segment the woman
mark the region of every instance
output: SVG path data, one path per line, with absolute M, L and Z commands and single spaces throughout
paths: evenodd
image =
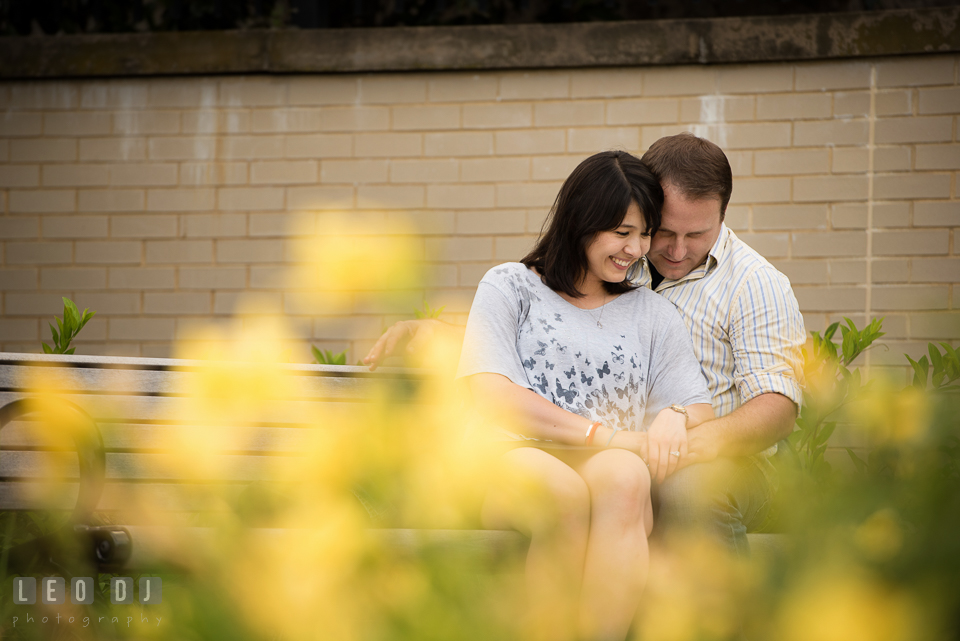
M 521 263 L 508 263 L 491 269 L 480 283 L 469 318 L 457 377 L 465 378 L 474 400 L 500 425 L 510 425 L 525 446 L 506 450 L 484 500 L 481 517 L 486 528 L 519 530 L 531 538 L 526 567 L 530 620 L 526 638 L 561 639 L 622 639 L 626 636 L 645 584 L 648 562 L 647 538 L 652 528 L 651 473 L 662 481 L 686 456 L 686 430 L 713 416 L 708 393 L 686 329 L 673 305 L 649 290 L 633 288 L 626 276 L 648 248 L 651 235 L 658 228 L 664 193 L 655 177 L 637 158 L 625 152 L 603 152 L 584 160 L 562 185 L 545 232 Z

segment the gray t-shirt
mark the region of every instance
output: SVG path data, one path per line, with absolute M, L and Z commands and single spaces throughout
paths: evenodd
M 590 419 L 631 430 L 645 430 L 659 411 L 672 404 L 711 403 L 711 399 L 688 332 L 673 304 L 646 288 L 626 292 L 600 308 L 589 310 L 578 309 L 544 284 L 536 274 L 520 263 L 507 263 L 490 269 L 480 283 L 469 315 L 457 378 L 483 373 L 495 373 L 533 391 L 561 407 Z

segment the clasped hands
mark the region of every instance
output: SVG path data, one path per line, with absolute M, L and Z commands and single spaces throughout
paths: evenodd
M 663 409 L 655 418 L 647 432 L 618 432 L 611 441 L 611 446 L 628 449 L 640 455 L 649 466 L 651 478 L 660 483 L 670 475 L 692 463 L 710 461 L 718 456 L 716 439 L 704 423 L 687 431 L 687 417 L 670 409 Z M 454 327 L 433 318 L 408 321 L 399 321 L 389 328 L 374 345 L 363 361 L 373 371 L 389 356 L 415 353 L 441 332 L 462 332 L 462 328 Z M 597 439 L 598 444 L 606 441 L 606 437 Z
M 656 417 L 646 432 L 619 432 L 610 441 L 610 446 L 628 449 L 639 455 L 646 463 L 649 469 L 651 478 L 660 484 L 669 476 L 691 462 L 689 458 L 686 419 L 684 415 L 669 409 L 664 409 Z

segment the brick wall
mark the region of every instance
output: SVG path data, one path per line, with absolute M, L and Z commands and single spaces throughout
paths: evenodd
M 481 274 L 498 262 L 518 259 L 532 243 L 562 180 L 581 159 L 596 151 L 620 147 L 639 154 L 660 136 L 690 129 L 726 149 L 736 177 L 727 224 L 791 278 L 809 329 L 821 329 L 834 319 L 884 315 L 889 350 L 872 352 L 874 364 L 903 364 L 902 353 L 921 354 L 928 340 L 960 341 L 960 256 L 954 238 L 960 225 L 958 55 L 829 62 L 517 72 L 473 72 L 21 82 L 0 83 L 0 296 L 0 350 L 37 351 L 63 295 L 99 312 L 78 343 L 80 353 L 170 356 L 174 342 L 208 323 L 227 323 L 238 312 L 283 316 L 290 324 L 293 360 L 309 361 L 308 344 L 361 356 L 386 324 L 408 315 L 425 295 L 432 306 L 447 305 L 447 318 L 463 321 Z M 322 295 L 306 296 L 288 276 L 313 231 L 327 229 L 336 213 L 345 211 L 358 226 L 349 242 L 364 245 L 404 212 L 421 230 L 408 246 L 429 265 L 425 287 L 389 297 L 359 295 L 324 307 Z

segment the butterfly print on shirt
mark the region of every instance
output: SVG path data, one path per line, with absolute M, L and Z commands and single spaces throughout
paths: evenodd
M 540 374 L 535 377 L 534 387 L 540 390 L 541 395 L 545 395 L 547 390 L 547 379 L 544 374 Z
M 522 362 L 524 368 L 529 370 L 533 370 L 536 364 L 536 360 L 531 357 Z
M 575 366 L 571 366 L 570 370 L 562 372 L 566 375 L 566 376 L 568 380 L 573 377 L 574 377 L 576 373 Z
M 544 342 L 538 340 L 537 342 L 540 349 L 536 350 L 533 354 L 541 356 L 545 355 L 546 349 L 548 345 L 546 344 L 548 343 L 542 343 Z
M 579 395 L 579 391 L 575 387 L 575 382 L 572 382 L 569 389 L 564 389 L 559 380 L 556 380 L 556 396 L 562 396 L 567 403 L 571 403 L 575 397 Z
M 597 374 L 601 380 L 605 374 L 610 374 L 611 372 L 609 366 L 609 364 L 606 360 L 602 368 L 596 368 Z
M 595 377 L 587 377 L 585 373 L 581 371 L 581 383 L 588 387 L 591 386 Z

